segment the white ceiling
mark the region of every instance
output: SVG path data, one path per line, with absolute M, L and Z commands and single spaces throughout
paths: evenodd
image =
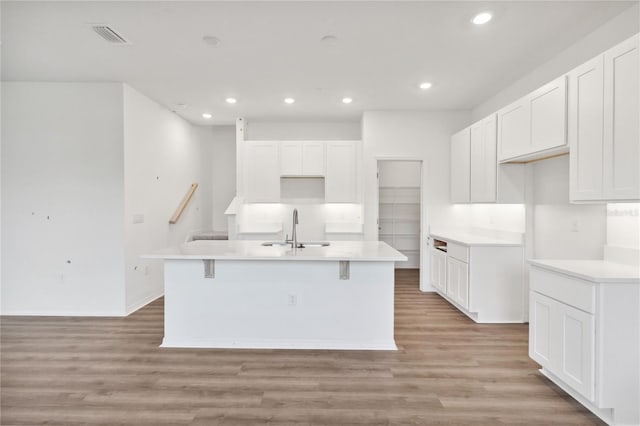
M 397 109 L 470 109 L 636 2 L 603 1 L 529 2 L 403 2 L 397 1 L 375 2 L 110 2 L 2 2 L 2 80 L 45 81 L 123 81 L 196 124 L 231 124 L 238 115 L 253 119 L 356 119 L 364 110 Z M 110 45 L 93 32 L 88 23 L 107 23 L 133 43 L 125 46 Z M 493 21 L 480 28 L 469 23 L 474 14 L 485 9 L 495 12 Z M 222 40 L 218 47 L 207 46 L 201 39 L 209 34 Z M 423 92 L 416 86 L 424 80 L 434 83 L 431 89 Z M 326 44 L 319 40 L 327 34 L 338 38 L 335 44 Z M 298 100 L 294 105 L 285 105 L 282 101 L 288 95 Z M 351 106 L 340 103 L 345 95 L 355 99 Z M 223 101 L 231 95 L 239 102 L 230 106 Z M 200 117 L 204 111 L 214 114 L 210 121 Z M 185 109 L 176 108 L 177 103 L 189 104 Z

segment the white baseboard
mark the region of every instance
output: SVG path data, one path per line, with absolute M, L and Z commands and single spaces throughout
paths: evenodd
M 156 300 L 164 295 L 163 290 L 157 294 L 149 295 L 127 306 L 126 312 L 126 316 L 130 315 L 143 307 Z
M 169 339 L 165 337 L 160 347 L 167 348 L 213 348 L 236 349 L 288 349 L 329 350 L 375 350 L 396 351 L 397 347 L 394 341 L 386 342 L 360 343 L 356 343 L 341 341 L 317 340 L 297 340 L 245 339 Z
M 69 311 L 58 311 L 36 310 L 3 310 L 0 315 L 5 316 L 54 316 L 77 317 L 123 317 L 127 315 L 124 311 L 100 311 L 96 312 L 78 311 L 71 310 Z

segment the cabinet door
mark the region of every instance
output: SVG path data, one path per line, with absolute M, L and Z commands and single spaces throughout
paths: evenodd
M 567 109 L 566 76 L 563 76 L 547 84 L 533 92 L 528 97 L 530 116 L 530 152 L 536 152 L 552 148 L 561 147 L 567 144 Z
M 431 251 L 431 285 L 437 290 L 441 292 L 446 292 L 446 254 L 436 249 L 432 248 Z
M 569 73 L 568 91 L 569 95 L 569 121 L 568 133 L 570 148 L 570 201 L 598 200 L 603 198 L 603 125 L 604 97 L 603 56 L 600 55 Z
M 595 337 L 594 316 L 562 303 L 558 303 L 560 314 L 560 321 L 558 325 L 561 331 L 561 361 L 560 370 L 556 373 L 560 378 L 581 394 L 590 400 L 594 401 L 595 385 Z
M 357 146 L 355 142 L 329 142 L 326 146 L 326 165 L 325 188 L 325 201 L 329 203 L 350 203 L 357 202 Z
M 302 174 L 306 176 L 325 176 L 325 147 L 323 142 L 304 142 L 302 146 Z
M 468 309 L 468 296 L 469 292 L 468 271 L 468 264 L 459 261 L 450 257 L 447 257 L 447 295 L 458 304 L 465 309 Z
M 496 182 L 497 162 L 496 153 L 497 137 L 496 116 L 493 115 L 477 123 L 471 127 L 471 150 L 470 173 L 470 198 L 471 202 L 496 202 Z
M 595 323 L 594 316 L 563 303 L 557 301 L 536 292 L 530 292 L 529 356 L 589 400 L 593 401 L 595 396 Z
M 504 108 L 498 112 L 498 137 L 499 161 L 506 160 L 524 154 L 530 149 L 530 130 L 529 103 L 526 99 L 522 99 Z
M 468 128 L 452 136 L 451 143 L 451 153 L 450 164 L 451 176 L 450 181 L 451 189 L 450 194 L 452 203 L 468 203 L 470 200 L 470 141 L 471 129 Z
M 640 156 L 639 89 L 639 70 L 638 37 L 637 35 L 604 53 L 604 64 L 605 97 L 604 106 L 604 162 L 603 167 L 604 177 L 603 184 L 604 198 L 612 200 L 635 200 L 640 199 L 640 179 L 638 161 Z
M 246 197 L 249 202 L 280 202 L 279 147 L 279 142 L 246 142 L 245 151 L 245 193 Z
M 280 172 L 282 176 L 300 176 L 303 171 L 303 145 L 299 142 L 281 142 L 281 167 Z
M 529 356 L 542 366 L 548 369 L 553 369 L 551 360 L 558 359 L 558 354 L 552 354 L 552 351 L 557 350 L 557 345 L 553 336 L 555 332 L 552 316 L 554 311 L 554 301 L 535 292 L 530 292 L 529 325 Z

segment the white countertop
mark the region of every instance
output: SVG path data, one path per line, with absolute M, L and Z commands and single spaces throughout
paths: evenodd
M 331 241 L 328 247 L 311 247 L 302 249 L 298 248 L 295 253 L 290 247 L 270 247 L 261 245 L 263 241 L 243 240 L 222 241 L 210 240 L 200 240 L 185 243 L 179 246 L 171 247 L 149 254 L 141 256 L 145 258 L 166 259 L 214 259 L 237 260 L 283 260 L 328 261 L 405 261 L 408 258 L 382 241 Z
M 518 241 L 478 235 L 464 232 L 450 231 L 441 231 L 439 230 L 430 232 L 430 236 L 437 239 L 469 246 L 523 246 L 522 242 Z
M 530 259 L 529 262 L 532 265 L 558 272 L 573 276 L 580 279 L 595 282 L 628 283 L 640 284 L 640 267 L 603 260 L 560 260 Z

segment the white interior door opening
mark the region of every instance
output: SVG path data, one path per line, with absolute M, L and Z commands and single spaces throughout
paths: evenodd
M 419 269 L 421 264 L 421 237 L 422 193 L 421 189 L 422 175 L 422 161 L 414 160 L 378 160 L 378 239 L 387 243 L 408 257 L 408 261 L 395 263 L 397 268 Z

